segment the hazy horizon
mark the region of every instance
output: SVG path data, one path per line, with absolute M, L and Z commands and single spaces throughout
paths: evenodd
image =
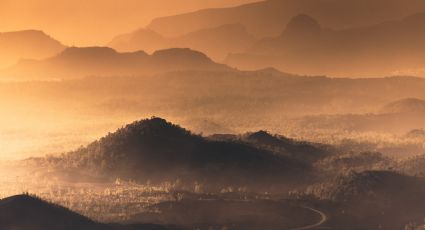
M 41 30 L 69 46 L 103 46 L 112 40 L 116 35 L 129 32 L 145 26 L 154 18 L 185 13 L 206 8 L 220 8 L 240 5 L 246 3 L 262 1 L 260 0 L 158 0 L 154 1 L 150 0 L 123 0 L 118 4 L 113 0 L 95 0 L 85 1 L 81 0 L 73 1 L 37 0 L 0 0 L 0 32 L 18 31 L 32 29 Z
M 70 0 L 0 0 L 0 230 L 310 230 L 319 229 L 342 230 L 425 230 L 425 21 L 425 0 Z

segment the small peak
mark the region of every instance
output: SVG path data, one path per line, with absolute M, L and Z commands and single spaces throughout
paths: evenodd
M 113 56 L 118 54 L 114 49 L 107 47 L 69 47 L 64 50 L 55 57 L 59 58 L 70 59 L 75 59 L 77 60 L 83 58 L 89 58 L 106 57 Z
M 187 59 L 209 60 L 211 60 L 204 53 L 190 49 L 191 48 L 173 48 L 169 49 L 159 50 L 152 54 L 152 57 L 158 59 L 180 58 Z
M 322 28 L 321 27 L 317 20 L 305 14 L 299 14 L 291 19 L 286 28 L 285 33 L 294 34 L 303 34 L 307 32 L 314 32 L 318 31 Z
M 410 131 L 405 135 L 408 138 L 425 138 L 425 130 L 423 129 L 414 129 Z
M 269 132 L 262 130 L 252 133 L 248 134 L 248 137 L 253 138 L 269 138 L 273 137 Z
M 425 113 L 425 100 L 420 99 L 416 98 L 405 98 L 394 102 L 392 102 L 386 105 L 381 109 L 381 113 L 421 113 L 419 114 Z
M 173 137 L 190 135 L 190 132 L 184 129 L 177 125 L 173 124 L 162 118 L 158 117 L 151 117 L 153 118 L 137 121 L 132 123 L 128 125 L 124 128 L 117 131 L 117 133 L 122 133 L 122 132 L 135 134 L 136 135 L 161 136 Z

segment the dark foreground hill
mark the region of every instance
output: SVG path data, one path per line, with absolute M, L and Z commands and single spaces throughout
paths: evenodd
M 97 223 L 87 218 L 60 206 L 46 202 L 38 198 L 26 195 L 17 195 L 0 200 L 0 229 L 5 230 L 86 230 L 165 230 L 170 228 L 158 226 L 160 225 L 138 225 L 130 226 L 110 225 Z
M 310 171 L 309 165 L 290 157 L 275 154 L 269 151 L 260 149 L 244 143 L 225 141 L 212 141 L 191 133 L 183 128 L 172 124 L 160 118 L 154 118 L 135 122 L 92 143 L 85 147 L 57 158 L 45 160 L 61 169 L 83 170 L 95 175 L 101 175 L 114 179 L 118 177 L 145 182 L 159 183 L 169 181 L 178 181 L 190 184 L 197 182 L 214 187 L 215 185 L 222 186 L 236 185 L 257 187 L 266 186 L 284 186 L 293 183 L 300 183 L 305 180 Z
M 128 53 L 120 53 L 108 47 L 86 47 L 82 48 L 76 47 L 72 47 L 66 49 L 57 55 L 43 60 L 22 60 L 16 65 L 0 72 L 9 78 L 20 79 L 50 79 L 54 78 L 58 79 L 79 78 L 89 76 L 132 76 L 149 75 L 174 71 L 193 70 L 216 71 L 225 71 L 231 69 L 224 65 L 215 63 L 203 53 L 189 49 L 183 48 L 175 48 L 156 51 L 151 56 L 143 51 L 139 51 Z

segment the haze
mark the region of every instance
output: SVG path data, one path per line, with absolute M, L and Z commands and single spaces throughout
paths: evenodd
M 141 27 L 149 23 L 152 18 L 182 13 L 205 8 L 218 7 L 228 7 L 250 2 L 254 2 L 259 0 L 123 0 L 118 3 L 114 0 L 77 0 L 73 1 L 69 0 L 62 1 L 50 0 L 0 0 L 0 31 L 12 31 L 28 29 L 35 29 L 42 30 L 58 39 L 67 45 L 103 45 L 110 41 L 115 35 L 133 30 Z
M 0 230 L 280 230 L 284 229 L 377 230 L 425 230 L 425 0 L 46 0 L 0 0 Z

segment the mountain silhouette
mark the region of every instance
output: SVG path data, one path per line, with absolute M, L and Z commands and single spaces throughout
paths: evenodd
M 423 100 L 415 98 L 406 98 L 400 100 L 389 103 L 382 108 L 380 112 L 383 113 L 396 113 L 415 114 L 425 114 L 425 100 Z
M 180 127 L 160 118 L 153 118 L 135 122 L 124 127 L 76 151 L 68 153 L 65 157 L 59 159 L 57 167 L 90 171 L 95 174 L 106 175 L 112 178 L 121 177 L 141 181 L 159 182 L 180 180 L 184 183 L 192 183 L 193 181 L 208 182 L 208 186 L 232 184 L 261 185 L 269 185 L 279 181 L 283 181 L 295 175 L 301 180 L 304 174 L 308 173 L 309 169 L 308 165 L 289 157 L 276 155 L 271 152 L 259 149 L 246 144 L 229 141 L 212 141 L 191 133 Z M 259 181 L 254 178 L 264 178 Z
M 3 71 L 7 76 L 19 79 L 62 78 L 73 78 L 89 76 L 121 76 L 144 75 L 150 75 L 164 72 L 188 70 L 223 71 L 231 69 L 227 66 L 215 63 L 204 54 L 190 49 L 179 49 L 177 48 L 157 51 L 151 55 L 149 55 L 142 51 L 124 53 L 120 53 L 110 48 L 104 47 L 87 47 L 83 48 L 75 47 L 71 47 L 66 49 L 57 55 L 43 60 L 23 60 L 13 67 Z
M 0 228 L 6 230 L 79 230 L 169 230 L 174 228 L 163 227 L 159 225 L 143 224 L 125 226 L 116 224 L 112 225 L 98 223 L 58 205 L 47 202 L 37 197 L 26 195 L 18 195 L 6 198 L 0 200 Z
M 405 73 L 419 74 L 425 65 L 423 61 L 425 54 L 425 50 L 420 42 L 425 38 L 425 30 L 422 26 L 425 22 L 425 14 L 417 14 L 398 21 L 390 21 L 371 26 L 337 30 L 322 27 L 314 18 L 306 15 L 299 15 L 293 18 L 280 36 L 262 39 L 244 53 L 231 55 L 226 59 L 228 64 L 245 69 L 254 69 L 272 66 L 290 72 L 309 75 L 322 75 L 354 77 L 367 77 L 374 76 L 378 77 L 394 75 L 401 75 Z
M 15 64 L 18 60 L 23 59 L 40 59 L 55 55 L 65 49 L 65 46 L 58 41 L 41 31 L 33 30 L 26 30 L 24 31 L 8 32 L 0 33 L 0 67 L 6 67 Z
M 243 25 L 239 24 L 226 24 L 216 27 L 203 29 L 191 32 L 187 34 L 176 37 L 165 37 L 154 31 L 149 29 L 141 29 L 129 34 L 120 35 L 113 39 L 109 46 L 117 50 L 127 52 L 129 51 L 144 50 L 148 52 L 153 52 L 154 50 L 171 48 L 176 47 L 188 47 L 192 49 L 201 51 L 216 60 L 222 60 L 230 53 L 241 52 L 253 45 L 256 39 L 248 33 Z
M 259 38 L 278 35 L 282 29 L 287 25 L 291 18 L 299 14 L 306 14 L 318 19 L 324 26 L 339 29 L 364 26 L 383 22 L 389 20 L 394 20 L 425 11 L 425 2 L 418 0 L 267 0 L 235 7 L 211 9 L 206 9 L 188 13 L 154 19 L 154 20 L 146 27 L 166 36 L 180 36 L 200 29 L 216 27 L 226 24 L 231 24 L 240 23 L 246 27 L 249 33 Z

